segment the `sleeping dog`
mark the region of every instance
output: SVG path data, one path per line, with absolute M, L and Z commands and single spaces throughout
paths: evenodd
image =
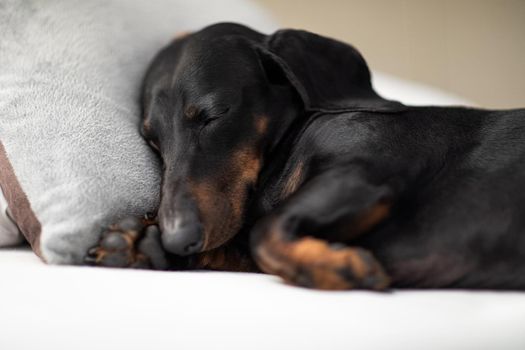
M 147 73 L 143 90 L 144 115 L 142 133 L 163 160 L 163 177 L 157 229 L 152 222 L 127 219 L 103 235 L 100 245 L 90 251 L 89 260 L 97 265 L 253 270 L 257 267 L 267 273 L 278 275 L 290 284 L 323 289 L 383 289 L 387 287 L 525 289 L 525 109 L 498 111 L 453 107 L 414 107 L 381 98 L 371 87 L 369 68 L 360 54 L 350 45 L 304 31 L 282 30 L 267 36 L 240 25 L 222 23 L 176 39 L 156 56 Z

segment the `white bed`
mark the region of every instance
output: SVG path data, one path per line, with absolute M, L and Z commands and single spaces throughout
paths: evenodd
M 0 350 L 48 349 L 52 350 L 159 349 L 197 349 L 260 350 L 296 349 L 301 350 L 420 349 L 525 350 L 525 293 L 446 291 L 395 291 L 388 293 L 358 292 L 319 292 L 287 286 L 274 277 L 260 274 L 201 272 L 161 272 L 44 265 L 27 247 L 0 248 Z M 125 35 L 112 16 L 107 27 L 119 35 L 140 43 L 134 32 L 147 37 L 160 39 L 161 33 L 188 26 L 197 26 L 238 10 L 236 15 L 254 24 L 258 17 L 261 28 L 266 20 L 248 7 L 225 6 L 223 2 L 198 2 L 197 10 L 184 10 L 179 14 L 164 10 L 168 0 L 147 1 L 112 0 L 112 4 L 129 8 L 118 16 L 135 17 L 142 27 Z M 375 72 L 373 85 L 386 97 L 412 104 L 472 104 L 467 101 L 436 89 Z M 6 216 L 6 203 L 0 190 L 0 245 L 17 242 L 16 228 Z M 192 8 L 194 2 L 180 0 L 175 8 Z M 145 55 L 141 48 L 135 48 L 134 60 Z M 97 8 L 93 3 L 78 1 L 79 5 Z M 46 2 L 72 5 L 69 0 L 60 1 Z M 168 21 L 173 16 L 181 21 Z M 0 11 L 5 3 L 0 2 Z
M 45 349 L 181 349 L 302 349 L 352 349 L 424 349 L 525 350 L 525 293 L 453 291 L 395 291 L 388 293 L 360 292 L 318 292 L 287 286 L 274 277 L 260 274 L 204 272 L 159 272 L 45 265 L 27 248 L 0 248 L 0 350 Z M 387 97 L 415 104 L 469 104 L 469 102 L 437 90 L 382 74 L 374 74 L 374 82 L 378 90 Z

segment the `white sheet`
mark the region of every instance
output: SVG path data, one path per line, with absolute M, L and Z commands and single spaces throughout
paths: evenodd
M 321 350 L 402 349 L 525 350 L 525 295 L 521 293 L 442 291 L 397 291 L 390 293 L 358 292 L 319 292 L 287 286 L 271 276 L 254 274 L 198 272 L 161 272 L 55 266 L 44 266 L 28 251 L 0 250 L 0 349 L 8 350 L 43 349 L 65 350 L 122 349 L 185 349 L 274 350 L 278 349 Z

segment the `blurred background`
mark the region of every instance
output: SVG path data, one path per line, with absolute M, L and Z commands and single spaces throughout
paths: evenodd
M 378 70 L 410 80 L 427 83 L 467 98 L 483 107 L 492 108 L 525 107 L 525 0 L 257 0 L 270 10 L 283 27 L 301 28 L 346 41 L 357 47 L 373 69 Z

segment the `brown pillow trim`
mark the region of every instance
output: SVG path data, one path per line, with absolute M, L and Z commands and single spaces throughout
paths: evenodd
M 39 257 L 43 259 L 40 250 L 40 241 L 41 225 L 31 208 L 30 203 L 25 193 L 20 185 L 8 158 L 3 145 L 0 140 L 0 188 L 2 189 L 12 217 L 19 229 L 30 244 L 33 250 Z

